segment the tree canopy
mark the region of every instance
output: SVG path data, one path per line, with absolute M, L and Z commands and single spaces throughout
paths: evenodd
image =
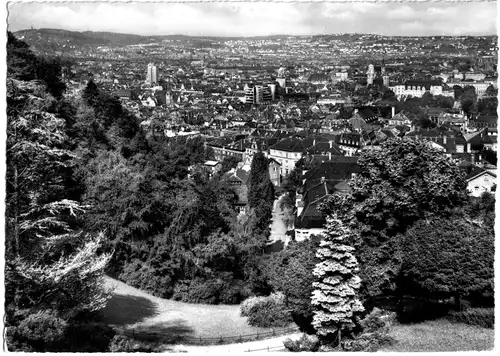
M 434 148 L 428 141 L 405 139 L 390 139 L 382 145 L 381 151 L 369 151 L 362 153 L 358 160 L 360 167 L 360 173 L 350 181 L 351 194 L 346 197 L 331 196 L 326 201 L 322 209 L 326 215 L 336 210 L 350 222 L 350 227 L 359 231 L 359 238 L 353 239 L 352 244 L 356 249 L 361 268 L 360 275 L 363 281 L 362 293 L 365 297 L 372 296 L 396 289 L 396 279 L 401 261 L 399 246 L 402 234 L 417 221 L 433 216 L 449 216 L 454 208 L 461 206 L 467 201 L 465 177 L 456 163 Z
M 403 245 L 403 261 L 401 269 L 401 276 L 406 287 L 411 289 L 412 295 L 447 297 L 454 296 L 466 297 L 473 293 L 493 293 L 494 263 L 494 236 L 492 232 L 461 216 L 455 216 L 449 219 L 439 218 L 419 222 L 409 229 L 405 235 Z

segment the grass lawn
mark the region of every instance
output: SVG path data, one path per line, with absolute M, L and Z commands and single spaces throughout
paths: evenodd
M 390 335 L 396 339 L 397 343 L 391 347 L 385 348 L 379 351 L 392 352 L 415 352 L 419 351 L 428 352 L 433 352 L 446 351 L 450 352 L 459 351 L 475 351 L 492 350 L 494 346 L 494 329 L 489 329 L 463 324 L 458 324 L 452 323 L 445 319 L 427 321 L 422 323 L 403 325 L 405 324 L 398 324 L 391 327 Z
M 227 337 L 268 332 L 272 330 L 268 329 L 249 326 L 246 321 L 247 317 L 240 317 L 239 305 L 213 305 L 191 304 L 164 299 L 152 296 L 145 292 L 129 286 L 122 282 L 106 277 L 106 286 L 113 289 L 113 297 L 103 311 L 105 322 L 111 325 L 120 326 L 140 332 L 155 332 L 184 339 L 195 338 L 210 338 Z

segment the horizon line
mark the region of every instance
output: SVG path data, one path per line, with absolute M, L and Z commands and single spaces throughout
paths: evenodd
M 347 32 L 327 33 L 303 34 L 279 34 L 257 35 L 240 35 L 236 36 L 218 35 L 192 35 L 179 33 L 171 34 L 144 34 L 120 32 L 97 30 L 99 31 L 91 30 L 71 30 L 60 28 L 47 28 L 27 28 L 14 31 L 7 30 L 13 33 L 24 31 L 49 30 L 56 30 L 80 33 L 90 32 L 95 33 L 105 33 L 127 35 L 131 35 L 143 37 L 179 36 L 192 37 L 198 37 L 215 38 L 219 37 L 224 38 L 245 38 L 268 37 L 276 36 L 295 37 L 329 36 L 336 35 L 368 35 L 386 37 L 489 37 L 498 36 L 498 33 L 494 34 L 483 34 L 481 35 L 477 34 L 473 35 L 469 34 L 455 35 L 443 35 L 439 34 L 429 35 L 391 35 L 376 33 Z

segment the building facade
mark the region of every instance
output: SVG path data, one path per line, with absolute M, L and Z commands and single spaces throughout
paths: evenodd
M 157 67 L 153 64 L 155 63 L 149 63 L 147 69 L 147 82 L 151 84 L 156 83 L 157 83 Z

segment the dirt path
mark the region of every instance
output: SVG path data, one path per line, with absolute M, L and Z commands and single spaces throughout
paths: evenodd
M 282 342 L 288 338 L 294 340 L 299 339 L 302 333 L 295 333 L 293 334 L 287 335 L 269 339 L 236 344 L 208 346 L 175 345 L 171 351 L 180 352 L 213 353 L 213 352 L 220 353 L 230 353 L 235 352 L 239 353 L 246 352 L 256 352 L 281 351 L 285 350 Z

